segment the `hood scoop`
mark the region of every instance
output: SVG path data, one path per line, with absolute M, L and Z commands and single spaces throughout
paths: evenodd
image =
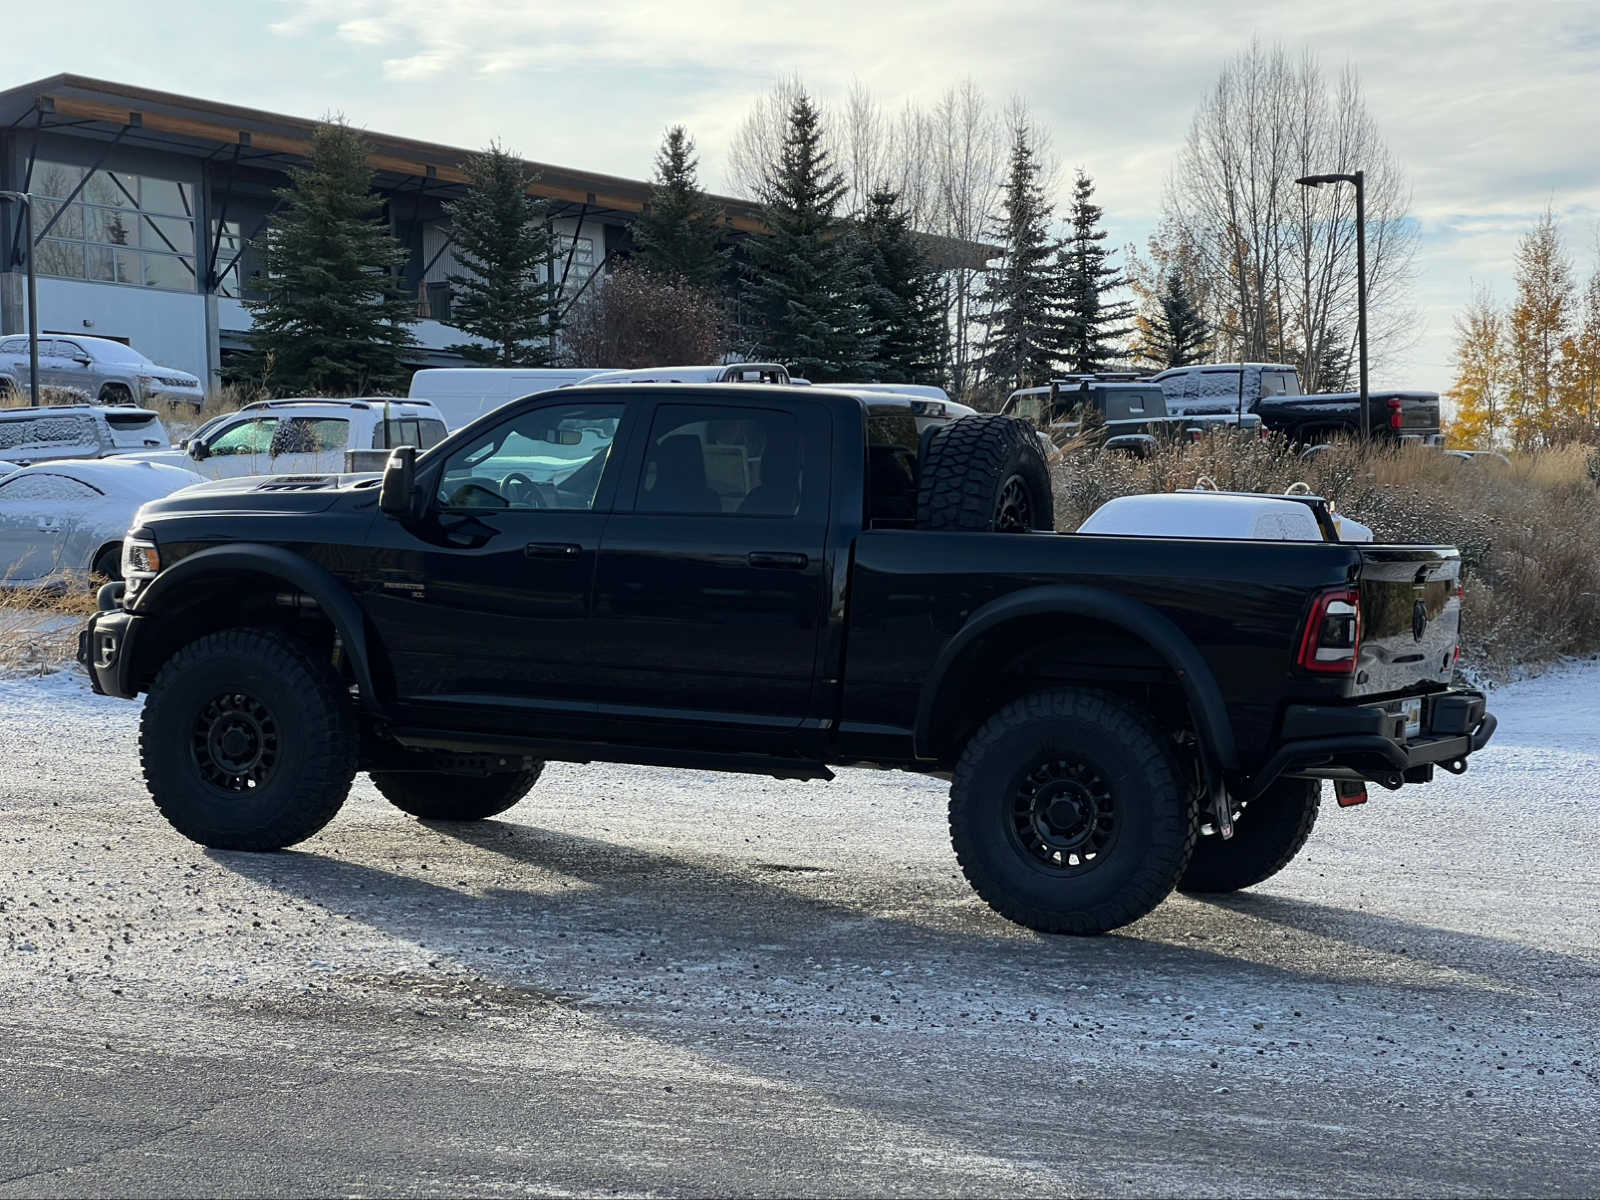
M 292 475 L 290 476 L 272 477 L 257 484 L 253 490 L 257 492 L 278 492 L 311 491 L 337 487 L 338 475 Z

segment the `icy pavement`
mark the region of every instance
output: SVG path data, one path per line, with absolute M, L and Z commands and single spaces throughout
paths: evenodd
M 1326 1194 L 1596 1194 L 1600 1179 L 1592 1132 L 1600 1123 L 1600 795 L 1600 665 L 1582 665 L 1502 690 L 1493 698 L 1501 732 L 1468 773 L 1343 812 L 1328 804 L 1303 856 L 1263 887 L 1222 902 L 1176 898 L 1121 934 L 1093 940 L 1045 939 L 1002 922 L 970 894 L 947 847 L 942 784 L 903 774 L 845 771 L 831 786 L 610 766 L 551 766 L 532 795 L 504 818 L 458 832 L 423 826 L 386 805 L 363 779 L 334 825 L 296 852 L 266 857 L 204 852 L 167 829 L 138 782 L 135 705 L 93 697 L 76 673 L 0 685 L 0 1195 L 289 1193 Z

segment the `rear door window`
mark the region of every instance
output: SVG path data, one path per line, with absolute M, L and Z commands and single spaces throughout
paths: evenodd
M 348 442 L 348 420 L 341 418 L 293 417 L 281 423 L 271 443 L 271 451 L 273 455 L 339 452 L 344 450 Z
M 647 443 L 635 506 L 636 512 L 767 517 L 793 517 L 800 509 L 808 466 L 798 421 L 792 412 L 773 409 L 668 404 L 657 408 Z
M 445 439 L 447 430 L 443 422 L 435 419 L 404 418 L 380 421 L 374 430 L 372 448 L 392 448 L 409 444 L 425 451 Z

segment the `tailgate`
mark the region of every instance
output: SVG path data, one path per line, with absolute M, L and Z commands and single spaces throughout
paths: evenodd
M 1436 393 L 1401 393 L 1401 433 L 1427 436 L 1440 431 L 1440 399 Z
M 1355 681 L 1356 695 L 1376 695 L 1417 690 L 1420 684 L 1448 684 L 1453 677 L 1460 618 L 1460 560 L 1457 550 L 1447 547 L 1363 546 L 1360 582 L 1361 636 Z

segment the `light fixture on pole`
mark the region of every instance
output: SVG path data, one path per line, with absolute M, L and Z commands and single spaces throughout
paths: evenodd
M 38 333 L 39 329 L 33 238 L 32 197 L 28 193 L 0 190 L 0 201 L 9 201 L 19 204 L 23 211 L 23 238 L 27 251 L 27 297 L 30 355 L 30 402 L 33 407 L 39 407 L 40 400 Z
M 1358 288 L 1358 346 L 1361 431 L 1363 440 L 1371 440 L 1371 418 L 1369 400 L 1365 262 L 1364 171 L 1358 170 L 1351 174 L 1338 173 L 1309 175 L 1295 179 L 1298 185 L 1314 188 L 1333 183 L 1350 183 L 1355 187 L 1356 213 Z

